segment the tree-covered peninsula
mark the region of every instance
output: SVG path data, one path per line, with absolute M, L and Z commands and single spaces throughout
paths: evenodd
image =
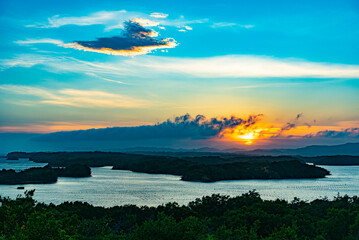
M 58 181 L 58 177 L 91 177 L 91 169 L 83 165 L 75 164 L 67 167 L 61 168 L 53 168 L 49 166 L 32 168 L 17 172 L 11 169 L 9 170 L 4 169 L 0 171 L 0 184 L 12 185 L 25 184 L 43 184 L 54 183 Z

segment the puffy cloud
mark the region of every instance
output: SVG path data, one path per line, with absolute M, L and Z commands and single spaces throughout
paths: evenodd
M 146 54 L 152 52 L 153 50 L 160 49 L 175 48 L 178 44 L 173 38 L 160 39 L 156 39 L 159 33 L 153 30 L 145 28 L 144 26 L 156 26 L 159 24 L 143 19 L 137 18 L 125 22 L 122 36 L 117 36 L 106 38 L 99 38 L 94 41 L 76 41 L 72 43 L 65 43 L 60 40 L 52 39 L 32 39 L 15 41 L 15 43 L 22 45 L 29 44 L 38 44 L 45 43 L 54 44 L 66 48 L 72 48 L 85 51 L 88 51 L 114 55 L 130 56 Z
M 341 131 L 333 130 L 326 130 L 317 132 L 316 134 L 306 135 L 307 138 L 314 138 L 312 137 L 323 138 L 359 138 L 359 128 L 348 128 Z
M 184 28 L 182 29 L 178 29 L 179 32 L 186 32 L 192 30 L 193 30 L 193 28 L 189 26 L 184 26 Z
M 140 26 L 145 27 L 152 27 L 157 26 L 161 23 L 147 19 L 141 18 L 134 18 L 130 20 L 133 22 L 135 22 L 139 24 Z
M 43 140 L 53 140 L 57 141 L 70 140 L 132 140 L 155 139 L 208 139 L 216 137 L 221 137 L 224 130 L 229 130 L 234 129 L 239 126 L 248 127 L 256 123 L 259 119 L 260 115 L 253 115 L 245 119 L 232 116 L 228 118 L 224 117 L 220 118 L 212 118 L 208 119 L 202 115 L 198 115 L 193 117 L 186 113 L 185 115 L 176 117 L 172 120 L 168 119 L 167 121 L 153 125 L 147 125 L 135 127 L 119 127 L 99 129 L 92 129 L 79 131 L 63 132 L 51 133 L 40 138 Z
M 124 31 L 123 36 L 118 36 L 107 38 L 99 38 L 94 41 L 77 41 L 73 43 L 67 44 L 65 46 L 81 50 L 115 55 L 132 56 L 137 55 L 146 54 L 151 52 L 156 49 L 173 48 L 177 46 L 176 40 L 169 38 L 159 40 L 154 37 L 158 37 L 158 33 L 152 30 L 144 28 L 140 23 L 136 21 L 130 20 L 125 23 L 125 27 Z

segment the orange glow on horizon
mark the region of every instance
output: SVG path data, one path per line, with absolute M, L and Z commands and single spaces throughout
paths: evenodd
M 253 145 L 259 142 L 263 142 L 263 140 L 268 140 L 274 137 L 278 136 L 283 132 L 280 124 L 275 124 L 266 122 L 258 121 L 254 122 L 256 123 L 249 124 L 245 124 L 239 125 L 234 128 L 230 128 L 224 129 L 221 133 L 221 137 L 222 135 L 224 141 L 237 142 L 240 144 Z
M 357 122 L 353 122 L 343 123 L 338 126 L 315 126 L 299 125 L 287 130 L 283 130 L 282 125 L 269 123 L 258 122 L 254 124 L 249 126 L 238 125 L 235 129 L 226 129 L 222 131 L 221 135 L 224 141 L 237 142 L 240 144 L 251 145 L 261 142 L 263 144 L 265 140 L 269 144 L 272 140 L 279 139 L 300 139 L 308 135 L 312 135 L 315 136 L 318 132 L 327 130 L 338 131 L 342 131 L 347 128 L 354 127 L 356 126 Z
M 358 121 L 339 122 L 341 124 L 333 125 L 324 125 L 318 126 L 298 125 L 290 129 L 284 130 L 285 124 L 280 124 L 266 123 L 261 121 L 248 125 L 239 125 L 234 128 L 228 128 L 223 130 L 219 135 L 213 136 L 207 139 L 216 142 L 220 141 L 235 144 L 253 146 L 270 144 L 278 140 L 301 139 L 308 137 L 315 136 L 321 131 L 344 131 L 345 129 L 357 127 Z M 70 131 L 118 127 L 131 127 L 147 125 L 153 125 L 153 122 L 123 121 L 122 120 L 120 126 L 118 121 L 109 122 L 97 121 L 91 121 L 87 122 L 44 122 L 37 124 L 31 124 L 15 126 L 0 126 L 0 133 L 48 133 L 62 131 Z
M 33 124 L 21 126 L 0 126 L 0 133 L 50 133 L 62 131 L 74 131 L 81 130 L 96 129 L 105 128 L 118 127 L 118 123 L 114 123 L 96 122 L 83 123 L 79 122 L 78 123 L 74 122 L 75 123 L 67 122 L 49 122 L 42 124 Z M 152 123 L 148 122 L 127 122 L 123 121 L 120 127 L 132 127 L 140 125 L 148 125 Z

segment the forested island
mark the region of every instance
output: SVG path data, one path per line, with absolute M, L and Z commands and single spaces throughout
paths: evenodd
M 157 161 L 145 160 L 139 160 L 128 162 L 117 163 L 112 169 L 129 170 L 136 172 L 166 174 L 180 175 L 182 180 L 189 181 L 212 182 L 224 180 L 264 179 L 290 179 L 313 178 L 322 178 L 330 174 L 328 170 L 311 165 L 308 165 L 295 160 L 289 161 L 258 162 L 252 163 L 248 162 L 220 163 L 207 164 L 175 159 L 162 159 Z
M 28 158 L 34 162 L 43 163 L 47 163 L 51 166 L 56 167 L 66 167 L 73 164 L 79 164 L 91 167 L 113 166 L 113 170 L 128 170 L 136 172 L 159 174 L 171 174 L 181 176 L 181 180 L 188 181 L 212 182 L 224 180 L 263 179 L 292 179 L 315 178 L 323 178 L 331 173 L 323 168 L 307 164 L 300 158 L 289 156 L 269 157 L 271 156 L 251 156 L 229 155 L 185 157 L 165 156 L 158 156 L 110 152 L 42 152 L 32 153 L 14 152 L 7 155 L 11 158 Z
M 263 200 L 257 192 L 251 191 L 240 196 L 232 197 L 221 195 L 206 196 L 181 206 L 174 202 L 154 207 L 127 205 L 108 208 L 96 207 L 84 202 L 65 202 L 59 205 L 38 203 L 32 198 L 34 191 L 28 191 L 25 196 L 14 199 L 0 197 L 0 240 L 19 239 L 64 240 L 72 239 L 85 240 L 229 240 L 350 240 L 359 239 L 359 197 L 337 196 L 332 200 L 325 198 L 307 202 L 296 198 L 290 202 L 282 200 Z
M 91 169 L 87 166 L 78 164 L 74 164 L 63 168 L 53 168 L 49 166 L 32 168 L 17 172 L 11 169 L 9 170 L 4 169 L 0 171 L 0 184 L 12 185 L 25 184 L 43 184 L 54 183 L 58 181 L 58 177 L 91 177 Z

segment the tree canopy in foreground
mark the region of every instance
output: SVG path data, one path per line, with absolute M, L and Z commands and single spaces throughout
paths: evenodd
M 24 196 L 19 196 L 15 199 L 0 197 L 0 239 L 52 239 L 84 239 L 155 240 L 188 240 L 192 239 L 215 240 L 229 239 L 250 240 L 264 239 L 269 240 L 299 239 L 330 240 L 354 240 L 359 239 L 359 197 L 338 196 L 331 200 L 325 198 L 307 202 L 296 198 L 290 202 L 282 200 L 263 200 L 257 192 L 251 191 L 240 196 L 232 197 L 214 194 L 191 202 L 187 205 L 180 206 L 176 203 L 169 203 L 155 207 L 128 205 L 107 208 L 95 206 L 82 202 L 66 202 L 59 205 L 39 203 L 33 199 L 34 191 L 27 191 Z

